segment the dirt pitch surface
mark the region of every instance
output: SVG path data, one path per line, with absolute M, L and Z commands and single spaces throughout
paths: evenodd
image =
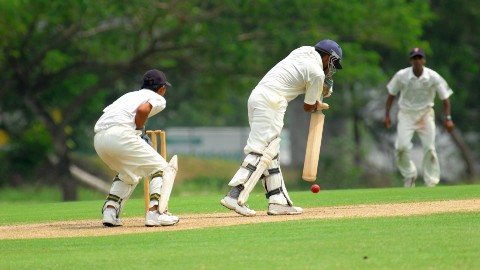
M 162 232 L 230 226 L 247 224 L 300 220 L 378 217 L 426 215 L 438 213 L 461 212 L 480 212 L 480 199 L 473 199 L 469 200 L 457 200 L 428 202 L 408 203 L 365 205 L 308 208 L 304 209 L 304 213 L 300 215 L 280 216 L 268 216 L 265 211 L 257 211 L 257 217 L 244 217 L 232 212 L 226 212 L 206 214 L 191 214 L 179 215 L 180 221 L 177 225 L 166 227 L 144 227 L 144 217 L 123 219 L 124 226 L 120 227 L 110 228 L 102 226 L 100 219 L 94 220 L 84 220 L 34 224 L 0 226 L 0 239 L 22 239 L 76 237 L 102 236 L 137 233 Z

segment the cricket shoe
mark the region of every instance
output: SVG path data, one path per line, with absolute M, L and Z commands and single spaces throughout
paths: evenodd
M 178 217 L 173 215 L 172 213 L 167 210 L 166 210 L 162 213 L 165 215 L 172 217 L 173 220 L 176 220 L 176 224 L 177 223 L 179 222 L 179 218 Z
M 408 177 L 403 180 L 404 186 L 404 187 L 408 188 L 415 187 L 415 182 L 416 178 L 412 177 Z
M 239 205 L 236 198 L 233 198 L 227 195 L 219 202 L 223 205 L 223 206 L 231 210 L 233 210 L 237 213 L 244 216 L 255 216 L 256 212 L 253 210 L 248 208 L 248 205 L 246 204 L 242 206 Z
M 425 181 L 425 186 L 428 187 L 435 187 L 437 184 L 436 183 L 426 182 Z
M 274 204 L 270 203 L 269 206 L 267 213 L 269 215 L 297 215 L 302 213 L 303 212 L 303 208 L 287 205 Z
M 122 226 L 123 224 L 123 223 L 117 216 L 117 214 L 116 209 L 112 208 L 106 208 L 103 213 L 103 217 L 102 222 L 104 226 L 109 227 L 113 227 Z
M 156 210 L 154 211 L 147 211 L 146 216 L 145 226 L 149 227 L 166 226 L 171 226 L 176 224 L 179 222 L 179 218 L 173 215 L 161 214 L 157 211 Z

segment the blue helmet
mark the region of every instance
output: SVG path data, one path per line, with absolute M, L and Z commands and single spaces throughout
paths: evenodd
M 328 40 L 323 40 L 319 42 L 314 46 L 316 49 L 321 51 L 330 55 L 330 60 L 329 62 L 334 65 L 335 69 L 342 69 L 341 63 L 340 63 L 342 59 L 342 50 L 341 48 L 335 41 L 326 39 Z

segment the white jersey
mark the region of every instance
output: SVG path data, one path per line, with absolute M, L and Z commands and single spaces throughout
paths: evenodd
M 152 109 L 148 117 L 153 116 L 166 108 L 166 101 L 164 97 L 148 89 L 141 89 L 141 90 L 130 92 L 125 94 L 103 110 L 104 113 L 97 122 L 94 128 L 95 133 L 109 128 L 113 126 L 124 126 L 136 129 L 135 119 L 137 108 L 146 102 L 148 102 L 152 105 Z
M 262 79 L 258 84 L 254 91 L 260 91 L 263 89 L 269 89 L 284 97 L 289 102 L 301 94 L 305 94 L 305 103 L 312 105 L 318 100 L 319 102 L 321 96 L 325 77 L 322 60 L 318 52 L 316 52 L 314 47 L 308 46 L 303 46 L 293 51 L 285 58 L 272 68 Z
M 436 72 L 424 66 L 422 75 L 419 78 L 414 75 L 412 67 L 408 67 L 397 72 L 387 85 L 388 93 L 395 96 L 400 92 L 402 93 L 398 102 L 399 108 L 405 110 L 422 110 L 428 107 L 434 107 L 434 99 L 437 92 L 440 99 L 444 100 L 454 93 L 449 87 L 445 80 Z

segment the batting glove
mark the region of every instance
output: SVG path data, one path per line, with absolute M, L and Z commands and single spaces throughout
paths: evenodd
M 324 81 L 323 90 L 322 92 L 322 96 L 325 98 L 330 97 L 333 92 L 333 80 L 331 78 L 327 77 L 326 77 Z
M 136 130 L 140 130 L 142 133 L 140 135 L 141 138 L 148 144 L 153 147 L 153 144 L 151 140 L 147 134 L 146 135 L 146 131 L 145 127 L 141 128 L 137 128 Z

